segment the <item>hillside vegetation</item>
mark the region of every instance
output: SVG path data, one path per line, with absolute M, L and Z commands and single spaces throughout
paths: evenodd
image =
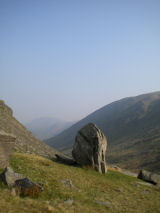
M 13 117 L 13 114 L 12 109 L 5 104 L 4 101 L 0 100 L 0 130 L 2 130 L 6 132 L 6 133 L 10 133 L 16 136 L 17 137 L 15 147 L 15 149 L 20 151 L 27 152 L 37 153 L 37 154 L 46 156 L 51 157 L 55 156 L 56 151 L 42 142 L 37 139 L 19 122 Z
M 26 176 L 37 183 L 40 182 L 44 184 L 44 191 L 40 193 L 39 198 L 33 198 L 13 196 L 7 188 L 0 181 L 0 212 L 7 213 L 22 213 L 20 212 L 29 213 L 59 213 L 63 212 L 67 213 L 79 213 L 83 212 L 88 213 L 95 213 L 99 212 L 104 213 L 146 213 L 158 213 L 160 208 L 160 189 L 154 186 L 149 185 L 133 177 L 130 177 L 115 171 L 109 170 L 107 174 L 103 175 L 93 170 L 64 165 L 47 159 L 42 157 L 31 154 L 13 153 L 10 164 L 14 170 Z M 62 182 L 62 180 L 71 180 L 74 186 L 72 187 L 65 186 Z M 74 202 L 72 204 L 68 203 L 64 201 L 67 199 Z
M 60 134 L 46 141 L 46 143 L 55 148 L 71 156 L 71 152 L 77 131 L 83 126 L 90 122 L 95 123 L 102 131 L 106 136 L 108 140 L 107 161 L 111 163 L 117 164 L 121 167 L 134 170 L 138 169 L 143 168 L 156 172 L 160 172 L 160 106 L 160 92 L 153 93 L 142 95 L 135 97 L 126 98 L 112 103 L 107 105 L 91 114 Z

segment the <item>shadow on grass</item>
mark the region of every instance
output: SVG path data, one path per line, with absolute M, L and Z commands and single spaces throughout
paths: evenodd
M 71 164 L 64 161 L 60 160 L 56 158 L 52 158 L 49 160 L 53 160 L 52 161 L 60 164 L 65 165 L 72 167 L 75 167 L 82 168 L 82 166 L 78 165 L 76 162 L 72 164 L 71 162 Z

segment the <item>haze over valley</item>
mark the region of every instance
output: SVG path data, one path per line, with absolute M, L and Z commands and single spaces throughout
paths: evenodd
M 64 130 L 68 128 L 76 122 L 74 122 L 64 121 L 56 118 L 48 117 L 43 117 L 35 119 L 28 123 L 24 124 L 27 128 L 28 130 L 32 132 L 34 136 L 42 140 L 47 139 L 56 135 L 60 133 Z

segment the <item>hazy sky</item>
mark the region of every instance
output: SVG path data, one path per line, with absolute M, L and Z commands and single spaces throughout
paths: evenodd
M 51 116 L 67 120 L 77 120 L 83 117 L 97 109 L 115 100 L 126 97 L 160 90 L 160 0 L 48 0 L 0 0 L 0 99 L 3 99 L 14 110 L 14 114 L 20 121 L 25 122 L 37 117 Z

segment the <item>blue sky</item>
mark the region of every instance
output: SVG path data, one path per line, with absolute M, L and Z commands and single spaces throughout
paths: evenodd
M 1 94 L 0 98 L 13 108 L 14 114 L 20 121 L 25 122 L 37 117 L 50 116 L 60 118 L 66 120 L 78 120 L 97 109 L 115 100 L 126 97 L 160 90 L 160 0 L 51 0 L 0 0 L 0 7 L 0 88 Z

